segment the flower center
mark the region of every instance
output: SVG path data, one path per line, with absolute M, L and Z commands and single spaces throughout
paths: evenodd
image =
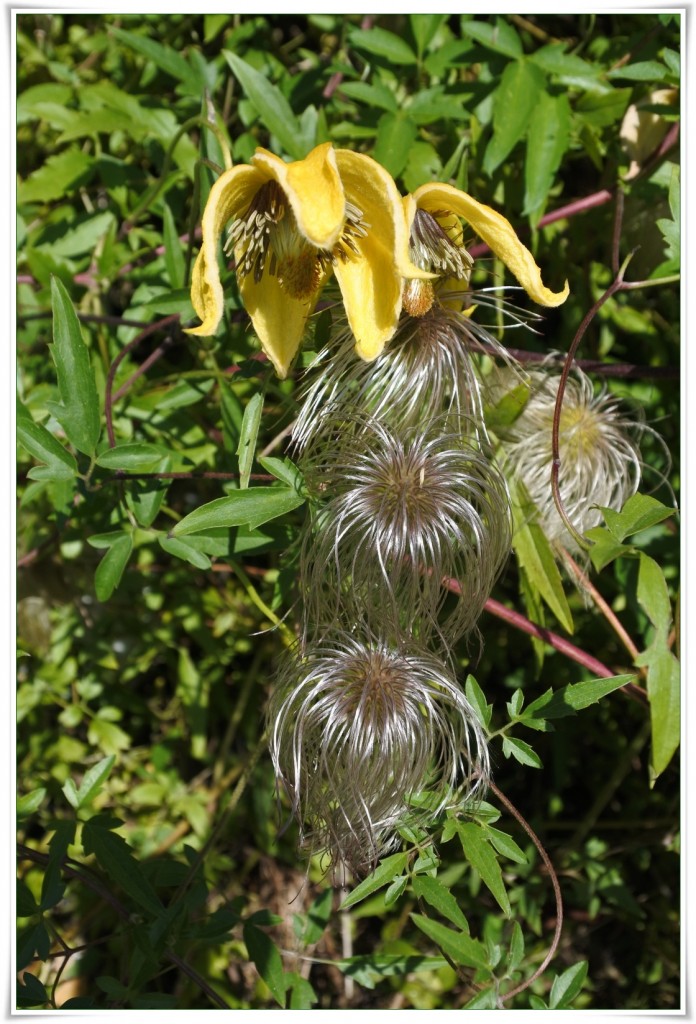
M 468 282 L 474 261 L 464 246 L 458 243 L 450 236 L 454 233 L 454 224 L 447 228 L 441 222 L 453 219 L 445 210 L 432 213 L 418 208 L 411 229 L 409 248 L 411 261 L 422 269 L 436 273 L 445 278 L 454 278 Z M 403 304 L 405 311 L 413 317 L 422 317 L 432 308 L 436 296 L 434 283 L 430 281 L 409 280 L 404 287 Z
M 318 290 L 322 277 L 337 260 L 345 261 L 359 252 L 356 239 L 365 236 L 367 226 L 362 219 L 362 211 L 347 201 L 344 229 L 332 251 L 320 249 L 310 243 L 301 233 L 285 192 L 275 180 L 269 180 L 259 188 L 246 211 L 231 223 L 224 249 L 226 254 L 234 253 L 237 274 L 241 279 L 253 273 L 255 283 L 259 284 L 265 271 L 276 277 L 285 292 L 294 299 L 308 299 Z

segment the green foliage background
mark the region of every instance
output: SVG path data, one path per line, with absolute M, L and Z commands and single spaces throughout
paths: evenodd
M 201 210 L 227 142 L 236 162 L 248 161 L 258 144 L 295 159 L 323 140 L 368 152 L 388 168 L 404 194 L 431 180 L 449 181 L 504 212 L 534 251 L 549 286 L 570 280 L 571 297 L 531 334 L 503 338 L 530 351 L 567 350 L 584 315 L 611 283 L 616 189 L 626 192 L 619 255 L 639 246 L 626 277 L 647 284 L 617 293 L 601 308 L 578 352 L 613 389 L 644 410 L 672 453 L 667 471 L 659 445 L 646 446 L 646 492 L 663 480 L 678 492 L 679 232 L 678 149 L 673 148 L 629 182 L 620 125 L 630 104 L 679 85 L 679 15 L 634 14 L 533 16 L 121 15 L 23 13 L 17 19 L 19 479 L 18 683 L 19 1005 L 74 1008 L 265 1007 L 449 1008 L 487 1005 L 533 972 L 549 947 L 556 917 L 550 879 L 530 838 L 492 797 L 473 820 L 447 820 L 434 848 L 417 835 L 350 896 L 345 910 L 318 862 L 307 867 L 275 801 L 273 773 L 263 737 L 263 711 L 283 649 L 283 628 L 269 629 L 293 608 L 291 548 L 304 515 L 282 447 L 297 408 L 296 377 L 280 383 L 261 359 L 229 273 L 225 327 L 207 344 L 180 331 L 193 317 L 187 286 Z M 564 637 L 622 679 L 546 706 L 542 694 L 593 678 L 579 662 L 486 613 L 479 660 L 460 650 L 462 677 L 491 734 L 495 782 L 538 833 L 560 878 L 566 917 L 556 959 L 512 1007 L 676 1009 L 680 1000 L 678 704 L 678 547 L 668 486 L 594 532 L 593 581 L 638 648 L 634 659 L 607 622 L 541 551 L 542 570 L 526 584 L 512 561 L 493 597 Z M 201 505 L 241 491 L 254 491 L 254 509 L 171 535 L 176 523 Z M 300 360 L 306 365 L 330 331 L 331 309 L 319 314 Z M 478 284 L 497 279 L 502 267 L 487 257 L 477 261 Z M 679 120 L 677 92 L 657 108 L 669 129 Z M 615 688 L 629 680 L 648 690 L 652 708 Z M 566 216 L 545 226 L 544 215 L 562 206 Z M 548 586 L 563 586 L 561 598 L 543 600 Z

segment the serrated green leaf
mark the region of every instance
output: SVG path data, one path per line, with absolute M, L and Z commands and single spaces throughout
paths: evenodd
M 84 775 L 78 791 L 78 798 L 80 807 L 88 805 L 95 797 L 108 777 L 115 761 L 114 755 L 109 755 L 101 760 L 87 771 Z
M 589 553 L 595 570 L 600 571 L 613 560 L 628 552 L 632 551 L 631 547 L 619 543 L 609 531 L 602 527 L 594 527 L 585 531 L 585 537 L 593 543 Z
M 109 547 L 106 553 L 101 560 L 95 572 L 94 583 L 96 596 L 101 603 L 109 599 L 119 584 L 133 548 L 133 539 L 131 534 L 122 533 Z
M 439 879 L 424 875 L 419 875 L 413 878 L 412 887 L 415 896 L 424 900 L 432 907 L 465 933 L 469 935 L 469 926 L 466 918 L 453 895 Z
M 608 507 L 599 506 L 604 516 L 608 529 L 617 541 L 622 542 L 625 538 L 659 523 L 675 514 L 675 510 L 664 505 L 653 497 L 638 493 L 628 499 L 619 513 Z
M 309 981 L 294 972 L 293 974 L 286 974 L 286 982 L 288 978 L 292 979 L 288 990 L 290 994 L 289 1009 L 294 1010 L 308 1010 L 317 1004 L 318 998 L 312 986 Z
M 21 819 L 29 816 L 37 810 L 45 798 L 46 792 L 46 788 L 38 788 L 27 793 L 17 799 L 16 809 L 17 817 Z
M 524 864 L 528 862 L 525 854 L 516 842 L 507 834 L 489 825 L 485 826 L 485 832 L 495 849 L 502 855 L 516 863 Z
M 417 63 L 417 56 L 403 38 L 385 29 L 376 26 L 368 30 L 354 29 L 349 33 L 349 42 L 357 48 L 373 55 L 385 58 L 394 64 L 401 65 L 412 65 Z
M 52 256 L 69 258 L 92 252 L 100 240 L 115 222 L 113 214 L 107 211 L 91 217 L 80 224 L 67 230 L 57 239 L 49 244 L 44 244 L 37 246 L 37 250 L 47 250 Z
M 244 941 L 250 958 L 253 962 L 260 976 L 266 984 L 277 1003 L 283 1008 L 285 1004 L 285 981 L 281 956 L 276 946 L 267 934 L 253 924 L 245 922 L 243 929 Z
M 305 923 L 300 937 L 303 944 L 307 946 L 316 944 L 323 934 L 330 919 L 333 905 L 333 892 L 332 888 L 327 888 L 316 897 L 306 914 Z
M 264 398 L 263 393 L 259 392 L 251 397 L 247 403 L 243 416 L 237 452 L 240 477 L 240 489 L 244 490 L 248 488 L 250 475 L 256 449 L 257 438 L 263 410 Z
M 494 26 L 491 22 L 475 21 L 465 21 L 462 25 L 463 34 L 495 52 L 500 53 L 512 58 L 522 57 L 523 51 L 521 40 L 513 26 L 502 18 L 497 18 Z
M 532 519 L 536 514 L 534 507 L 525 494 L 521 485 L 510 482 L 514 528 L 512 545 L 521 565 L 525 570 L 531 583 L 568 633 L 573 633 L 573 621 L 558 568 L 548 541 L 540 526 Z
M 549 998 L 549 1009 L 560 1009 L 567 1008 L 574 998 L 581 990 L 588 971 L 588 961 L 581 961 L 566 970 L 554 979 Z
M 173 290 L 184 288 L 185 268 L 185 259 L 182 245 L 179 239 L 173 215 L 169 206 L 164 200 L 163 205 L 163 235 L 165 250 L 164 254 L 166 271 Z
M 610 693 L 634 681 L 635 676 L 628 674 L 602 679 L 594 679 L 575 684 L 570 684 L 556 691 L 549 689 L 540 697 L 528 705 L 519 720 L 523 725 L 531 719 L 554 719 L 569 716 L 594 704 Z
M 32 203 L 37 201 L 44 202 L 60 199 L 65 195 L 74 191 L 78 185 L 84 184 L 91 175 L 94 164 L 93 158 L 75 146 L 47 158 L 46 162 L 25 181 L 19 183 L 17 191 L 19 204 Z
M 517 717 L 524 703 L 524 695 L 522 690 L 519 687 L 514 693 L 511 701 L 507 702 L 506 705 L 510 719 L 512 719 Z
M 397 901 L 404 891 L 408 880 L 408 876 L 400 876 L 393 881 L 384 894 L 384 903 L 385 907 L 390 907 Z
M 387 169 L 392 176 L 397 177 L 403 170 L 407 163 L 411 147 L 416 137 L 417 128 L 406 112 L 399 111 L 395 113 L 387 112 L 381 115 L 377 127 L 377 135 L 373 154 L 374 158 Z
M 488 968 L 488 959 L 485 948 L 480 942 L 461 932 L 457 932 L 436 921 L 416 913 L 412 913 L 410 917 L 419 929 L 441 948 L 444 953 L 457 963 L 476 968 Z
M 51 282 L 54 345 L 50 349 L 56 366 L 61 400 L 60 406 L 49 402 L 47 405 L 63 428 L 70 442 L 80 451 L 89 456 L 94 454 L 101 430 L 99 402 L 94 373 L 90 361 L 89 352 L 83 340 L 80 325 L 68 294 L 62 282 L 54 277 Z
M 256 70 L 234 53 L 223 50 L 223 55 L 266 128 L 277 138 L 287 153 L 295 159 L 300 159 L 306 155 L 306 149 L 302 141 L 300 126 L 287 100 L 277 87 L 270 82 L 267 77 Z
M 202 570 L 206 570 L 210 568 L 212 564 L 210 558 L 196 547 L 189 541 L 173 537 L 167 537 L 159 535 L 158 541 L 163 550 L 177 558 L 181 559 Z
M 292 487 L 255 487 L 242 491 L 234 492 L 226 497 L 217 499 L 198 508 L 185 517 L 174 527 L 173 532 L 177 537 L 214 528 L 249 525 L 252 529 L 270 520 L 287 513 L 303 504 L 304 500 Z
M 524 136 L 532 118 L 535 114 L 544 86 L 544 75 L 537 66 L 521 60 L 509 63 L 505 68 L 494 97 L 493 120 L 493 135 L 486 149 L 483 162 L 484 171 L 490 176 L 507 157 L 515 146 Z
M 503 739 L 503 753 L 506 758 L 512 756 L 520 763 L 530 767 L 539 768 L 543 767 L 541 760 L 528 743 L 513 737 L 504 734 Z
M 402 852 L 384 858 L 373 873 L 356 886 L 341 904 L 340 909 L 345 910 L 355 905 L 379 889 L 391 882 L 405 870 L 408 859 L 408 853 Z
M 282 459 L 270 456 L 259 456 L 257 460 L 261 466 L 283 483 L 299 491 L 302 481 L 302 476 L 300 470 L 291 460 L 286 457 Z
M 82 838 L 85 855 L 94 855 L 100 867 L 119 888 L 123 890 L 140 908 L 156 915 L 163 913 L 164 909 L 155 891 L 144 875 L 138 862 L 123 838 L 105 826 L 104 818 L 92 817 L 83 824 Z
M 603 84 L 600 78 L 603 74 L 602 67 L 589 63 L 575 54 L 566 52 L 566 44 L 550 44 L 535 51 L 528 59 L 548 74 L 552 75 L 564 84 L 584 89 L 608 91 L 607 86 Z
M 531 215 L 543 207 L 562 159 L 569 146 L 572 117 L 569 101 L 565 94 L 551 95 L 545 91 L 540 94 L 534 114 L 530 121 L 527 136 L 527 153 L 525 163 L 525 194 L 523 215 Z
M 483 882 L 492 894 L 507 917 L 511 914 L 510 904 L 502 877 L 502 871 L 496 855 L 486 837 L 486 830 L 473 823 L 459 822 L 457 828 L 458 833 L 466 859 L 479 874 Z
M 498 1009 L 496 989 L 492 988 L 485 988 L 476 993 L 474 997 L 464 1004 L 465 1009 Z

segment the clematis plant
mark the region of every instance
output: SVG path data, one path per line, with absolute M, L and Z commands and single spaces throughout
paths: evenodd
M 234 258 L 241 296 L 263 348 L 281 378 L 286 376 L 323 286 L 333 272 L 337 279 L 359 356 L 370 359 L 380 351 L 396 330 L 402 303 L 402 278 L 432 276 L 412 265 L 408 255 L 408 233 L 398 190 L 389 173 L 370 157 L 346 150 L 334 150 L 329 142 L 315 147 L 305 159 L 288 163 L 259 147 L 248 165 L 238 165 L 223 173 L 211 190 L 202 221 L 202 246 L 193 270 L 191 295 L 194 308 L 203 322 L 188 333 L 208 337 L 216 332 L 225 307 L 218 263 L 218 247 L 227 223 L 231 222 L 224 249 Z
M 463 219 L 503 262 L 534 301 L 550 308 L 564 302 L 569 293 L 567 281 L 561 292 L 553 292 L 543 284 L 540 270 L 529 251 L 522 243 L 508 220 L 490 207 L 480 203 L 464 192 L 446 184 L 429 182 L 404 199 L 404 208 L 410 235 L 410 252 L 412 261 L 422 269 L 434 272 L 440 280 L 412 279 L 406 283 L 404 291 L 404 310 L 412 316 L 424 316 L 432 307 L 437 293 L 460 292 L 467 287 L 473 262 L 464 245 Z

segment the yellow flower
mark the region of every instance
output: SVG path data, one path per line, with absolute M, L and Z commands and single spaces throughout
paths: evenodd
M 395 332 L 401 308 L 403 276 L 431 276 L 412 266 L 408 257 L 408 232 L 398 191 L 389 174 L 370 157 L 345 150 L 336 150 L 328 143 L 317 146 L 304 160 L 287 163 L 266 150 L 258 148 L 249 165 L 239 165 L 223 173 L 213 187 L 202 220 L 202 246 L 193 270 L 191 294 L 193 306 L 203 323 L 189 334 L 207 336 L 215 333 L 222 317 L 224 304 L 217 257 L 218 241 L 231 220 L 225 249 L 233 254 L 241 296 L 262 346 L 280 377 L 285 377 L 299 347 L 309 317 L 328 277 L 334 271 L 342 293 L 348 322 L 355 337 L 357 350 L 365 358 L 373 358 Z
M 428 312 L 434 301 L 436 284 L 438 292 L 461 291 L 467 288 L 473 261 L 463 244 L 463 231 L 460 218 L 464 219 L 472 229 L 506 265 L 532 299 L 541 305 L 556 306 L 564 302 L 569 293 L 567 281 L 562 292 L 553 292 L 543 284 L 540 270 L 528 249 L 521 243 L 509 221 L 493 209 L 476 201 L 466 193 L 446 184 L 433 183 L 422 186 L 404 200 L 405 215 L 410 232 L 411 260 L 422 269 L 433 271 L 442 279 L 442 283 L 414 279 L 405 284 L 404 309 L 413 316 L 421 316 Z

